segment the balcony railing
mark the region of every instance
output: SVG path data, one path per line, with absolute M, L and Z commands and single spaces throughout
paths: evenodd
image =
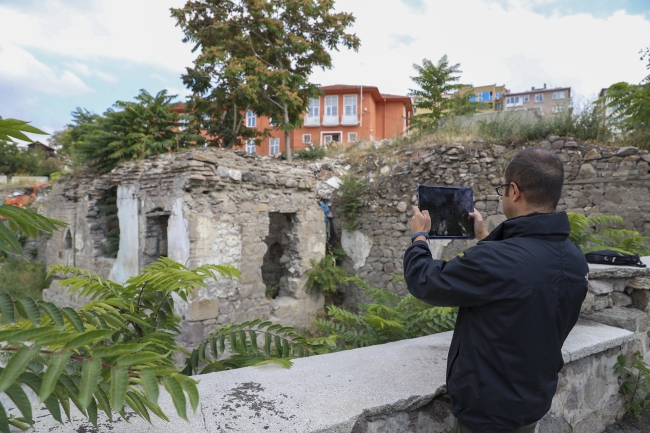
M 321 123 L 325 126 L 335 126 L 339 125 L 339 117 L 335 115 L 336 116 L 327 116 L 327 115 L 323 117 L 323 122 Z
M 306 116 L 304 119 L 304 125 L 307 126 L 320 126 L 320 120 L 319 116 Z
M 341 124 L 344 125 L 351 126 L 349 125 L 354 126 L 358 125 L 358 117 L 355 115 L 349 115 L 347 116 L 343 115 L 341 120 Z

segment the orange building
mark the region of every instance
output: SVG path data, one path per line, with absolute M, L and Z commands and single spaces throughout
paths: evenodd
M 298 151 L 307 147 L 325 144 L 331 141 L 346 143 L 381 140 L 406 134 L 413 113 L 410 97 L 380 93 L 376 86 L 333 85 L 320 87 L 325 94 L 317 98 L 310 99 L 302 128 L 290 132 L 291 150 Z M 245 123 L 247 127 L 260 129 L 271 128 L 271 135 L 263 140 L 258 146 L 252 141 L 245 146 L 247 152 L 267 156 L 273 156 L 285 150 L 285 136 L 283 131 L 273 128 L 268 117 L 258 116 L 250 111 L 246 113 Z M 173 110 L 181 112 L 184 108 L 184 104 L 178 104 Z

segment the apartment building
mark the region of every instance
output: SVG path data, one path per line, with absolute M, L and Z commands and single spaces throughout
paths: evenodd
M 302 127 L 290 132 L 291 150 L 298 151 L 310 146 L 325 145 L 331 142 L 348 143 L 381 140 L 406 134 L 412 115 L 411 97 L 381 93 L 375 86 L 347 85 L 340 85 L 321 86 L 324 95 L 309 100 Z M 246 144 L 246 151 L 250 153 L 255 152 L 260 155 L 273 156 L 285 150 L 285 133 L 280 130 L 272 130 L 270 137 L 264 139 L 259 146 L 252 141 Z M 246 115 L 246 126 L 260 129 L 273 128 L 268 118 L 249 112 Z
M 493 85 L 475 86 L 468 86 L 459 90 L 459 94 L 463 96 L 467 94 L 471 94 L 470 99 L 471 102 L 479 102 L 485 104 L 487 108 L 478 111 L 485 112 L 499 111 L 504 109 L 504 96 L 510 92 L 504 85 L 491 84 Z
M 532 87 L 530 91 L 513 93 L 509 93 L 505 98 L 504 110 L 509 111 L 536 108 L 540 108 L 542 115 L 551 115 L 564 112 L 572 107 L 571 88 L 567 87 L 549 88 L 544 84 L 543 88 L 538 88 Z

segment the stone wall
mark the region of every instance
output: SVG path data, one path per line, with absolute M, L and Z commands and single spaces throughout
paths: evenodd
M 341 235 L 343 246 L 349 257 L 343 261 L 343 267 L 374 285 L 387 288 L 401 294 L 407 294 L 404 282 L 393 282 L 393 274 L 403 274 L 402 257 L 410 242 L 409 220 L 412 215 L 411 206 L 417 203 L 416 189 L 419 184 L 464 186 L 473 188 L 476 207 L 484 217 L 490 231 L 505 219 L 502 213 L 500 198 L 494 188 L 499 185 L 506 165 L 523 146 L 506 146 L 477 142 L 468 144 L 434 145 L 421 144 L 384 153 L 368 151 L 361 161 L 348 168 L 353 175 L 369 179 L 371 187 L 366 203 L 359 213 L 360 227 L 353 233 L 344 233 L 340 225 L 341 216 L 335 193 L 332 208 L 334 214 L 335 231 Z M 650 235 L 650 152 L 630 147 L 625 148 L 603 147 L 562 137 L 550 137 L 545 141 L 536 144 L 556 152 L 565 165 L 565 186 L 557 210 L 581 213 L 587 215 L 621 215 L 625 221 L 625 228 L 637 230 L 645 235 Z M 434 257 L 449 259 L 476 243 L 475 241 L 439 241 L 430 241 Z M 346 303 L 353 307 L 365 297 L 353 287 L 347 290 Z M 326 195 L 334 190 L 323 183 L 320 190 Z
M 309 326 L 315 314 L 324 307 L 321 295 L 308 295 L 303 288 L 311 259 L 320 260 L 325 252 L 325 237 L 322 211 L 314 199 L 314 178 L 310 171 L 284 163 L 222 150 L 206 149 L 158 157 L 122 165 L 109 173 L 100 176 L 87 172 L 68 176 L 54 185 L 48 196 L 36 202 L 44 214 L 68 222 L 68 228 L 58 231 L 41 245 L 40 257 L 48 266 L 59 263 L 84 268 L 121 283 L 138 273 L 160 256 L 166 256 L 192 268 L 206 264 L 231 264 L 241 271 L 241 281 L 223 279 L 193 292 L 189 303 L 176 302 L 177 313 L 183 318 L 183 343 L 190 346 L 202 340 L 215 326 L 260 318 L 297 326 Z M 116 200 L 120 234 L 118 257 L 109 257 L 106 251 L 112 211 L 107 206 L 110 197 Z M 274 253 L 273 280 L 281 286 L 276 299 L 265 298 L 264 262 L 269 246 L 280 244 L 268 253 Z M 79 306 L 85 302 L 61 289 L 55 280 L 50 288 L 44 291 L 44 298 L 60 305 Z

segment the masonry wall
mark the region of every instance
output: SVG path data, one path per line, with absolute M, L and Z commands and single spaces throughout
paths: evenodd
M 473 187 L 476 207 L 482 214 L 490 231 L 504 220 L 500 199 L 493 188 L 500 183 L 506 165 L 523 146 L 504 146 L 480 142 L 470 144 L 430 145 L 401 149 L 392 153 L 377 154 L 369 151 L 363 160 L 348 169 L 353 175 L 370 179 L 370 191 L 364 206 L 359 213 L 360 226 L 354 233 L 346 233 L 340 226 L 341 216 L 335 193 L 332 207 L 336 232 L 341 235 L 343 246 L 349 256 L 342 262 L 345 269 L 376 286 L 385 287 L 399 294 L 407 294 L 404 282 L 393 282 L 394 274 L 403 274 L 403 253 L 410 243 L 409 221 L 412 215 L 411 206 L 417 203 L 416 189 L 418 184 Z M 625 148 L 603 147 L 566 138 L 552 137 L 536 144 L 556 152 L 565 165 L 565 186 L 557 210 L 593 215 L 621 215 L 625 221 L 625 228 L 637 230 L 645 235 L 650 235 L 650 152 L 630 147 Z M 449 259 L 476 243 L 476 241 L 430 241 L 434 257 Z M 363 294 L 351 286 L 346 292 L 346 304 L 353 305 L 365 299 Z
M 40 203 L 43 213 L 67 222 L 69 227 L 54 233 L 42 246 L 41 257 L 48 266 L 60 263 L 84 268 L 121 283 L 140 272 L 160 256 L 166 256 L 192 268 L 207 264 L 231 264 L 241 271 L 241 280 L 220 279 L 192 292 L 189 303 L 176 302 L 177 313 L 183 318 L 183 344 L 190 346 L 203 340 L 215 326 L 261 318 L 296 326 L 307 326 L 324 306 L 321 295 L 308 295 L 303 288 L 311 259 L 319 260 L 325 254 L 325 238 L 322 211 L 315 200 L 313 174 L 301 168 L 229 151 L 207 149 L 157 157 L 123 165 L 104 175 L 83 173 L 56 183 L 47 198 Z M 274 236 L 271 218 L 278 215 L 286 222 L 278 238 L 283 245 L 282 254 L 278 259 L 280 292 L 276 299 L 266 299 L 262 269 L 269 233 Z M 108 226 L 105 197 L 115 195 L 119 220 L 119 250 L 116 257 L 106 256 Z M 44 291 L 44 298 L 60 305 L 79 306 L 86 302 L 60 288 L 56 279 L 50 288 Z

